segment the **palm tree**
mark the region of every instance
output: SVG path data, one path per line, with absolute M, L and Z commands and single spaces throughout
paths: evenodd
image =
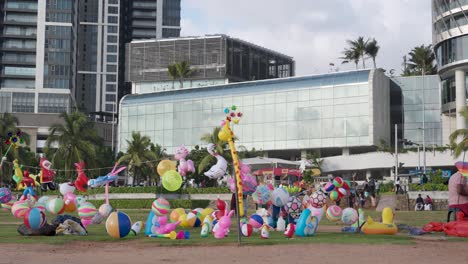
M 363 68 L 367 68 L 365 66 L 365 60 L 366 48 L 369 42 L 369 39 L 365 40 L 364 37 L 360 36 L 359 36 L 357 40 L 347 40 L 347 43 L 349 47 L 349 50 L 355 54 L 359 54 L 359 58 L 362 60 Z
M 412 73 L 409 67 L 408 66 L 408 62 L 407 57 L 405 54 L 403 57 L 403 62 L 402 64 L 403 68 L 402 72 L 402 76 L 411 76 L 412 74 Z
M 342 64 L 348 63 L 351 61 L 355 63 L 356 69 L 356 70 L 358 69 L 358 65 L 360 57 L 360 54 L 359 54 L 353 50 L 349 49 L 345 49 L 343 52 L 344 57 L 340 57 L 341 60 L 342 58 Z
M 420 75 L 435 74 L 437 73 L 437 69 L 435 65 L 435 55 L 432 49 L 432 45 L 422 45 L 412 49 L 409 54 L 409 58 L 407 64 L 411 75 Z
M 454 150 L 453 151 L 453 155 L 457 158 L 463 153 L 468 150 L 468 129 L 457 129 L 451 134 L 449 138 L 450 140 L 450 146 L 455 146 Z M 466 119 L 468 119 L 468 108 L 465 107 L 462 111 L 458 113 Z M 461 140 L 458 142 L 459 138 Z
M 188 78 L 195 72 L 193 68 L 191 70 L 190 63 L 186 61 L 181 61 L 183 62 L 173 64 L 168 66 L 168 73 L 171 77 L 173 80 L 178 79 L 180 83 L 180 88 L 183 88 L 183 81 L 187 78 Z
M 124 162 L 128 163 L 128 169 L 134 177 L 133 184 L 138 183 L 138 179 L 141 175 L 144 168 L 154 168 L 155 161 L 158 160 L 158 156 L 151 149 L 152 144 L 150 138 L 147 136 L 143 136 L 138 132 L 132 132 L 132 137 L 131 141 L 127 140 L 128 147 L 126 152 L 123 156 L 119 158 L 118 163 Z
M 73 112 L 68 114 L 66 113 L 60 114 L 64 121 L 64 124 L 54 124 L 49 128 L 50 134 L 46 143 L 46 152 L 49 156 L 52 155 L 52 162 L 55 168 L 61 167 L 57 165 L 63 165 L 66 171 L 71 170 L 76 162 L 83 161 L 87 164 L 95 165 L 97 152 L 97 148 L 102 141 L 97 134 L 93 124 L 82 112 Z M 72 174 L 67 172 L 65 176 L 70 175 Z M 55 149 L 55 144 L 58 147 Z
M 376 58 L 379 51 L 380 47 L 377 43 L 377 42 L 375 38 L 370 41 L 369 41 L 365 47 L 365 53 L 373 60 L 374 70 L 376 67 Z

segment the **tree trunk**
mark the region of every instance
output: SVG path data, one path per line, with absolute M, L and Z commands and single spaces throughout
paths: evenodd
M 361 55 L 363 67 L 364 70 L 366 68 L 365 64 L 365 60 L 364 53 L 362 53 Z
M 376 62 L 375 57 L 373 57 L 373 61 L 374 69 L 378 68 L 376 66 Z

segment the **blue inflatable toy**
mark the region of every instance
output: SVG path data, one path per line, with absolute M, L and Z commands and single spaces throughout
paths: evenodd
M 145 235 L 149 235 L 154 234 L 156 233 L 156 229 L 159 225 L 158 221 L 158 217 L 154 214 L 152 210 L 150 210 L 145 226 Z
M 301 214 L 300 217 L 297 222 L 296 227 L 295 234 L 300 237 L 313 236 L 315 233 L 318 226 L 318 221 L 317 217 L 311 215 L 311 211 L 309 209 L 305 209 Z

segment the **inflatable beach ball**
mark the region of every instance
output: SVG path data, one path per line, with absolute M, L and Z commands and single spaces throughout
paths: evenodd
M 242 230 L 242 235 L 246 237 L 250 237 L 252 235 L 253 229 L 252 225 L 251 225 L 247 223 L 243 224 L 242 223 L 241 232 Z
M 255 192 L 252 195 L 253 201 L 257 204 L 266 204 L 270 200 L 271 192 L 267 185 L 258 185 L 256 188 Z
M 1 205 L 2 209 L 8 212 L 12 212 L 11 211 L 13 205 L 16 201 L 16 200 L 13 196 L 12 198 L 9 202 L 5 203 L 2 203 Z
M 39 198 L 37 202 L 37 203 L 41 203 L 45 205 L 46 205 L 50 198 L 47 196 L 43 196 Z
M 109 204 L 102 204 L 99 208 L 99 213 L 104 217 L 108 217 L 113 210 L 112 206 Z
M 41 212 L 45 212 L 46 210 L 46 204 L 45 204 L 41 202 L 36 202 L 34 206 L 34 208 L 36 208 L 40 210 Z
M 280 187 L 281 188 L 277 188 L 272 192 L 271 196 L 271 200 L 274 206 L 281 207 L 285 206 L 288 201 L 289 197 L 289 193 L 285 189 Z
M 326 212 L 326 216 L 330 221 L 335 222 L 339 221 L 341 218 L 342 211 L 340 207 L 335 205 L 333 205 L 328 208 Z
M 335 177 L 333 181 L 333 185 L 337 188 L 342 187 L 344 180 L 340 177 Z
M 334 190 L 330 192 L 329 195 L 330 200 L 334 201 L 338 200 L 339 196 L 340 196 L 339 193 L 335 190 Z
M 23 218 L 26 213 L 29 209 L 29 206 L 27 202 L 25 201 L 15 201 L 11 208 L 11 211 L 14 217 L 19 218 Z
M 180 208 L 177 208 L 173 210 L 172 211 L 169 216 L 169 218 L 171 222 L 175 222 L 179 221 L 179 219 L 181 215 L 185 215 L 186 214 L 184 209 Z
M 65 209 L 65 205 L 63 200 L 60 198 L 53 198 L 48 201 L 46 205 L 46 208 L 49 213 L 56 215 L 63 213 Z
M 128 235 L 131 229 L 131 221 L 130 217 L 126 214 L 122 212 L 112 212 L 107 219 L 106 224 L 106 230 L 109 235 L 114 238 L 122 238 Z
M 152 204 L 152 210 L 156 216 L 162 216 L 167 215 L 170 209 L 170 205 L 168 201 L 166 199 L 162 198 L 157 198 Z
M 327 193 L 333 191 L 335 188 L 334 184 L 332 182 L 328 182 L 324 187 L 324 189 Z
M 358 221 L 358 214 L 356 210 L 352 208 L 347 208 L 343 210 L 341 219 L 344 224 L 347 225 L 352 225 Z
M 46 219 L 45 214 L 37 208 L 31 208 L 25 213 L 24 220 L 24 224 L 29 228 L 33 230 L 36 230 L 40 228 L 45 225 Z
M 254 228 L 258 229 L 262 227 L 264 223 L 263 218 L 261 216 L 257 214 L 252 214 L 249 220 L 249 224 Z
M 3 203 L 8 203 L 12 198 L 12 196 L 11 191 L 7 188 L 4 187 L 0 188 L 0 203 L 5 204 Z
M 194 213 L 190 212 L 189 214 L 188 212 L 186 219 L 188 227 L 195 227 L 199 226 L 201 222 L 198 218 Z
M 326 197 L 324 193 L 320 191 L 317 191 L 312 194 L 309 200 L 309 202 L 311 206 L 316 208 L 320 208 L 324 206 L 326 202 Z
M 78 207 L 78 214 L 81 219 L 90 220 L 96 215 L 97 211 L 96 207 L 91 203 L 89 202 L 85 202 Z
M 290 197 L 285 207 L 285 208 L 288 214 L 290 214 L 293 218 L 297 218 L 300 214 L 302 210 L 301 203 L 301 202 L 297 197 L 294 196 Z

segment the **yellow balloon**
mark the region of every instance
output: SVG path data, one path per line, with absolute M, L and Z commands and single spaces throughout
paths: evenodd
M 203 221 L 207 215 L 208 216 L 211 215 L 213 213 L 214 209 L 210 208 L 206 208 L 202 210 L 200 214 L 200 219 L 203 223 Z
M 162 177 L 164 174 L 165 173 L 170 170 L 176 170 L 176 164 L 173 162 L 169 160 L 163 160 L 161 161 L 160 161 L 157 167 L 157 171 L 160 177 Z
M 178 209 L 174 209 L 171 213 L 170 215 L 170 219 L 172 222 L 176 222 L 178 221 L 180 216 L 184 214 L 185 214 L 185 210 L 181 208 L 176 208 Z
M 169 170 L 163 174 L 162 181 L 162 186 L 167 190 L 173 192 L 173 191 L 177 191 L 181 187 L 183 180 L 181 176 L 177 171 L 173 170 Z
M 75 211 L 76 211 L 77 208 L 75 203 L 71 202 L 69 204 L 65 204 L 65 212 L 67 212 L 71 213 Z
M 185 214 L 181 215 L 180 215 L 178 220 L 179 220 L 180 222 L 179 226 L 184 228 L 186 227 L 190 227 L 190 226 L 187 220 L 187 215 Z

